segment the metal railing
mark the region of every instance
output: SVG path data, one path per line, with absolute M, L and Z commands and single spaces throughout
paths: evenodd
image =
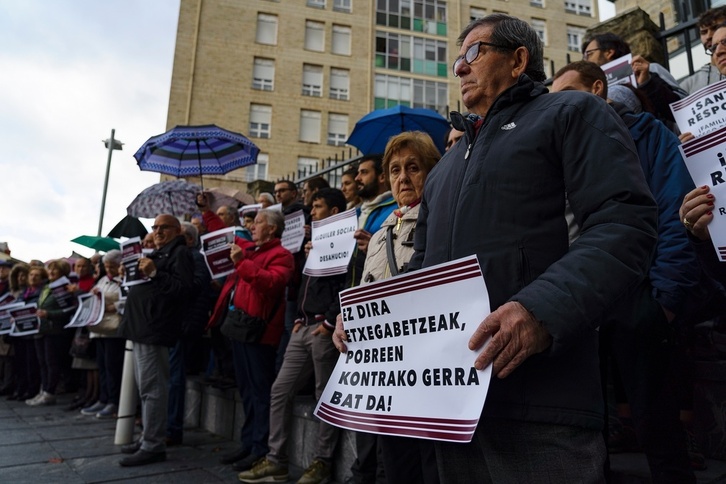
M 345 149 L 338 155 L 322 159 L 313 166 L 305 167 L 289 174 L 279 179 L 290 180 L 300 187 L 308 180 L 315 177 L 321 176 L 327 180 L 331 187 L 339 188 L 341 186 L 342 174 L 347 170 L 357 164 L 363 156 L 358 150 L 348 146 L 347 155 Z
M 688 75 L 692 75 L 695 72 L 693 64 L 693 49 L 701 46 L 698 25 L 698 16 L 710 8 L 711 4 L 711 0 L 691 0 L 688 2 L 682 2 L 679 6 L 678 16 L 680 21 L 677 25 L 669 29 L 665 29 L 665 15 L 661 12 L 659 16 L 660 31 L 654 35 L 660 42 L 665 53 L 664 67 L 670 70 L 671 66 L 671 60 L 677 56 L 685 53 L 687 62 L 688 71 Z M 673 50 L 673 39 L 677 39 Z

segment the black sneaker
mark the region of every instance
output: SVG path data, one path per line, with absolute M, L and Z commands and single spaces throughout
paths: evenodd
M 119 461 L 119 465 L 125 467 L 139 466 L 166 461 L 166 452 L 149 452 L 139 449 L 136 453 L 127 457 Z
M 138 440 L 129 444 L 123 445 L 121 448 L 121 453 L 126 454 L 134 454 L 141 449 L 141 442 L 142 441 Z

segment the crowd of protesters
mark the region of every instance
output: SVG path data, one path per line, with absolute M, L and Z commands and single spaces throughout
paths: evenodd
M 341 177 L 341 186 L 333 189 L 322 176 L 306 180 L 302 187 L 283 179 L 257 198 L 262 207 L 239 218 L 237 207 L 212 208 L 205 192 L 195 197 L 199 212 L 183 223 L 170 214 L 159 214 L 144 244 L 151 250 L 138 264 L 150 282 L 127 289 L 122 283 L 121 254 L 117 249 L 86 259 L 23 263 L 0 262 L 0 294 L 37 304 L 40 330 L 35 336 L 4 337 L 0 345 L 0 394 L 32 406 L 54 405 L 59 392 L 78 393 L 66 410 L 101 419 L 117 416 L 125 340 L 134 341 L 135 376 L 141 397 L 142 435 L 124 449 L 124 467 L 165 461 L 167 447 L 183 442 L 184 389 L 187 373 L 206 373 L 209 382 L 226 383 L 239 391 L 245 415 L 238 448 L 220 459 L 238 471 L 241 482 L 287 481 L 292 401 L 303 390 L 319 398 L 347 341 L 338 300 L 339 291 L 476 253 L 482 267 L 492 311 L 473 334 L 468 348 L 480 352 L 472 363 L 478 370 L 492 364 L 494 377 L 473 442 L 462 444 L 356 433 L 357 458 L 349 471 L 351 482 L 600 482 L 609 479 L 607 452 L 642 450 L 647 457 L 653 482 L 695 482 L 693 470 L 706 468 L 693 436 L 693 334 L 695 325 L 723 317 L 725 268 L 717 258 L 708 233 L 717 202 L 708 187 L 694 187 L 678 147 L 694 136 L 678 132 L 668 104 L 726 77 L 726 6 L 707 11 L 699 20 L 701 42 L 713 61 L 679 85 L 666 69 L 634 53 L 635 86 L 610 86 L 600 66 L 631 51 L 616 34 L 598 34 L 583 44 L 583 58 L 558 71 L 546 89 L 540 38 L 524 21 L 498 13 L 472 22 L 458 37 L 459 55 L 452 66 L 468 113 L 453 113 L 443 155 L 425 132 L 405 132 L 390 139 L 383 154 L 365 156 Z M 345 274 L 330 276 L 302 275 L 310 247 L 310 224 L 352 208 L 357 214 L 356 247 Z M 237 226 L 230 254 L 235 272 L 221 279 L 211 279 L 199 251 L 200 234 Z M 321 421 L 311 461 L 299 483 L 325 483 L 332 475 L 339 431 Z M 103 292 L 106 307 L 100 325 L 64 330 L 75 309 L 78 294 Z M 281 246 L 285 214 L 304 213 L 306 237 L 295 255 Z M 70 281 L 61 292 L 52 285 L 64 276 Z M 615 400 L 617 412 L 608 412 L 608 400 Z M 204 351 L 207 333 L 212 351 Z

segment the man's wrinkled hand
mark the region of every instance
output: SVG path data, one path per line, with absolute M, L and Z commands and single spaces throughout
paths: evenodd
M 155 273 L 156 269 L 155 265 L 152 259 L 146 257 L 142 257 L 139 261 L 139 269 L 146 277 L 150 277 L 151 275 Z
M 536 320 L 532 314 L 518 302 L 508 302 L 501 306 L 482 321 L 469 341 L 469 349 L 478 351 L 491 336 L 488 344 L 475 360 L 474 366 L 480 370 L 486 368 L 489 364 L 493 364 L 493 374 L 500 378 L 504 378 L 510 374 L 531 355 L 545 350 L 552 344 L 552 338 L 542 324 Z

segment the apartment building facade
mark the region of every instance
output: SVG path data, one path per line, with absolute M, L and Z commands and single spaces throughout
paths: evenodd
M 569 53 L 576 60 L 586 29 L 598 21 L 597 2 L 588 0 L 181 0 L 167 123 L 169 127 L 214 123 L 249 136 L 261 149 L 258 164 L 226 174 L 224 184 L 243 184 L 257 179 L 272 180 L 311 172 L 322 158 L 343 157 L 345 142 L 357 121 L 371 110 L 399 105 L 430 108 L 448 117 L 448 110 L 462 110 L 457 82 L 450 67 L 458 52 L 456 37 L 471 20 L 495 12 L 508 13 L 531 23 L 545 42 L 545 73 L 565 65 Z

